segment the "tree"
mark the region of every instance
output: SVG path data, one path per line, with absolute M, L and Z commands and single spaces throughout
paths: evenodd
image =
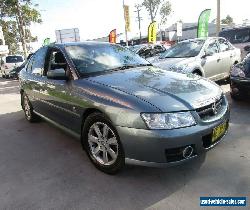
M 32 37 L 31 33 L 30 32 L 30 27 L 31 23 L 40 23 L 42 22 L 40 12 L 35 8 L 39 5 L 33 4 L 31 0 L 0 0 L 0 13 L 1 11 L 0 20 L 2 25 L 10 23 L 15 30 L 10 32 L 8 27 L 7 26 L 3 27 L 3 31 L 6 41 L 6 43 L 11 49 L 12 54 L 17 52 L 19 40 L 22 44 L 23 52 L 25 57 L 27 57 L 27 48 L 26 43 L 32 41 L 36 39 L 36 37 Z
M 224 24 L 230 25 L 235 24 L 233 22 L 233 18 L 229 15 L 227 15 L 226 18 L 221 20 L 221 23 Z
M 151 21 L 151 22 L 155 21 L 158 15 L 160 15 L 160 23 L 166 23 L 167 19 L 167 18 L 171 12 L 171 3 L 169 1 L 163 0 L 144 0 L 142 4 L 145 7 L 149 14 Z

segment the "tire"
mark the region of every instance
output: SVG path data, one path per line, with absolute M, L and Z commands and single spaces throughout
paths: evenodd
M 231 98 L 236 101 L 240 101 L 244 99 L 243 98 L 241 95 L 236 95 L 230 92 Z
M 21 103 L 25 116 L 26 120 L 32 123 L 35 122 L 39 121 L 39 116 L 34 113 L 33 110 L 32 106 L 29 100 L 27 95 L 24 92 L 21 96 Z
M 113 174 L 118 173 L 122 169 L 125 164 L 125 158 L 123 148 L 119 138 L 119 136 L 115 128 L 112 124 L 110 120 L 109 120 L 102 114 L 98 112 L 94 112 L 87 117 L 84 124 L 82 131 L 82 137 L 81 139 L 82 145 L 86 152 L 89 158 L 96 168 L 108 174 Z
M 5 78 L 5 74 L 2 74 L 2 78 Z

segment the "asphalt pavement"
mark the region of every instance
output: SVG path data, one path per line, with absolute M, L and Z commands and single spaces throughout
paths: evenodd
M 179 210 L 186 209 L 190 210 L 203 209 L 231 209 L 225 208 L 199 207 L 200 196 L 248 196 L 248 208 L 240 207 L 236 209 L 249 209 L 250 189 L 250 102 L 233 102 L 229 95 L 229 85 L 221 84 L 227 95 L 231 106 L 231 115 L 230 128 L 228 134 L 220 144 L 202 156 L 184 165 L 164 169 L 133 166 L 126 166 L 122 172 L 113 176 L 107 175 L 97 170 L 89 161 L 78 140 L 74 138 L 44 121 L 32 124 L 26 121 L 20 105 L 20 99 L 18 85 L 18 81 L 0 79 L 0 209 L 79 209 L 160 209 Z

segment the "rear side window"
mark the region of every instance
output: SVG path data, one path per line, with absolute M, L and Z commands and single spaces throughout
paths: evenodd
M 34 56 L 30 58 L 27 64 L 26 71 L 31 72 L 32 68 L 32 67 Z
M 23 62 L 23 60 L 22 56 L 7 56 L 6 59 L 6 63 L 16 63 Z
M 32 56 L 32 58 L 30 62 L 32 66 L 31 67 L 31 73 L 37 75 L 42 75 L 44 68 L 45 61 L 45 57 L 47 52 L 47 47 L 44 47 L 40 49 Z

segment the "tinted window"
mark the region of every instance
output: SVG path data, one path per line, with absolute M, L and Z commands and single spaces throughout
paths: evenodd
M 32 56 L 29 60 L 27 64 L 27 66 L 26 71 L 31 72 L 32 68 L 33 60 L 34 60 L 34 56 Z
M 32 56 L 33 60 L 32 67 L 32 74 L 36 74 L 41 75 L 44 69 L 45 58 L 47 51 L 47 47 L 46 49 L 45 47 L 40 49 L 35 53 L 36 54 Z
M 249 78 L 250 74 L 250 56 L 248 56 L 244 59 L 243 64 L 244 62 L 243 66 L 244 64 L 244 69 L 246 73 L 248 76 Z
M 223 39 L 219 39 L 219 43 L 220 51 L 222 52 L 227 51 L 231 49 L 230 46 L 227 41 Z
M 126 66 L 144 65 L 148 65 L 149 63 L 138 55 L 130 51 L 130 50 L 119 45 L 109 44 L 96 44 L 90 43 L 92 44 L 85 44 L 68 46 L 64 47 L 71 58 L 77 70 L 82 74 L 87 74 L 100 72 L 112 70 L 115 68 Z
M 180 58 L 189 57 L 193 57 L 197 56 L 200 52 L 200 51 L 203 46 L 205 41 L 203 40 L 188 40 L 190 41 L 186 41 L 178 43 L 172 47 L 167 50 L 166 51 L 160 58 Z
M 14 63 L 23 62 L 23 60 L 22 56 L 7 56 L 6 59 L 6 63 Z
M 225 38 L 230 41 L 230 42 L 234 44 L 235 43 L 241 43 L 250 42 L 250 30 L 249 28 L 246 28 L 242 29 L 237 29 L 224 31 L 220 32 L 220 36 Z

